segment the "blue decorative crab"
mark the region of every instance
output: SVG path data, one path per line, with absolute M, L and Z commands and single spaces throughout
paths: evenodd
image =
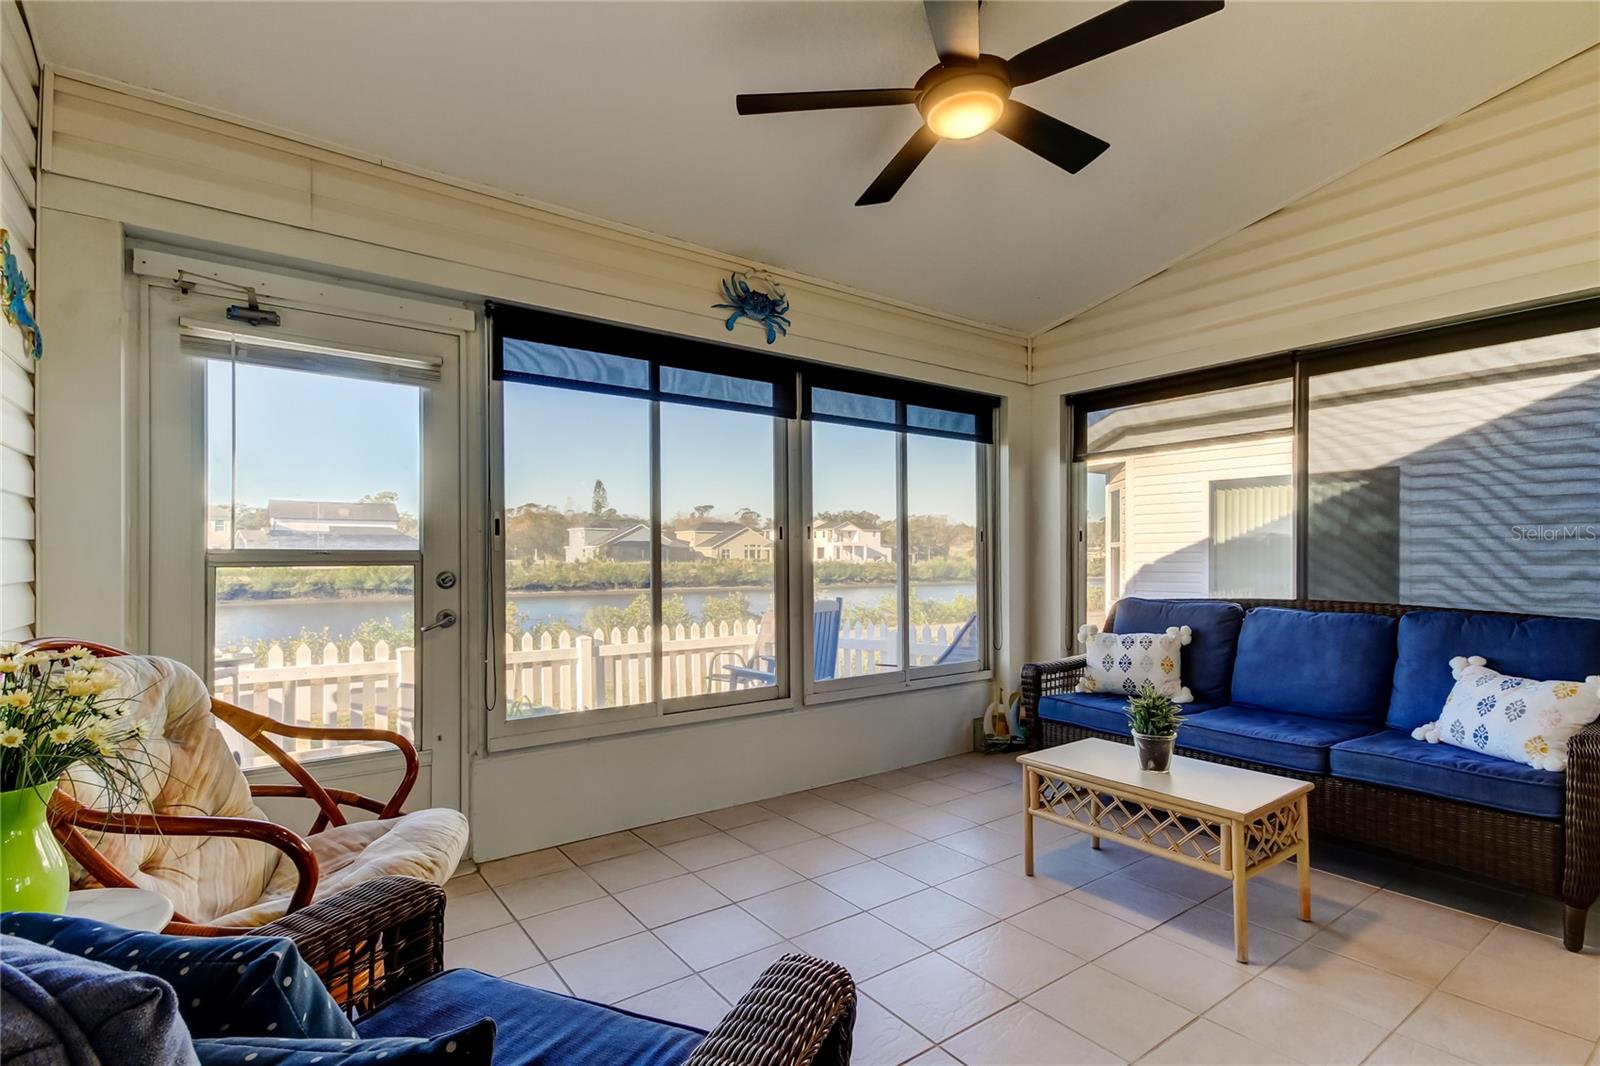
M 788 318 L 789 304 L 782 287 L 770 278 L 758 274 L 757 281 L 765 285 L 767 292 L 751 286 L 751 276 L 741 272 L 735 272 L 721 282 L 721 289 L 727 302 L 714 304 L 713 308 L 733 311 L 726 319 L 725 328 L 731 332 L 739 318 L 748 318 L 765 328 L 767 344 L 773 344 L 779 335 L 786 335 L 790 322 Z
M 3 258 L 3 275 L 0 279 L 0 295 L 3 299 L 3 312 L 5 319 L 17 327 L 33 359 L 37 360 L 42 355 L 42 337 L 28 303 L 28 299 L 32 292 L 30 283 L 21 270 L 9 246 L 9 233 L 0 228 L 0 254 Z

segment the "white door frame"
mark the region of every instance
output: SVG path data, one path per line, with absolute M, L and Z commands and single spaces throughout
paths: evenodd
M 261 304 L 283 314 L 282 333 L 314 337 L 336 347 L 439 358 L 441 381 L 423 388 L 421 552 L 337 553 L 337 561 L 416 566 L 415 614 L 419 627 L 447 609 L 461 619 L 455 627 L 427 633 L 417 644 L 416 739 L 428 787 L 418 789 L 408 806 L 447 806 L 466 811 L 469 719 L 474 705 L 466 662 L 471 577 L 467 571 L 468 447 L 463 432 L 467 369 L 477 317 L 462 305 L 433 304 L 408 295 L 376 293 L 164 252 L 134 249 L 133 270 L 141 276 L 137 296 L 141 322 L 142 398 L 134 416 L 142 429 L 142 499 L 134 510 L 140 563 L 135 582 L 146 650 L 179 658 L 203 672 L 208 661 L 211 565 L 202 533 L 207 494 L 203 380 L 176 358 L 179 316 L 221 321 L 220 307 L 246 301 L 242 286 L 254 289 Z M 397 755 L 381 752 L 324 763 L 328 777 L 379 775 L 400 764 Z M 331 562 L 327 552 L 272 551 L 271 563 Z M 458 576 L 453 588 L 439 588 L 435 575 L 446 568 Z M 248 563 L 265 553 L 240 553 L 229 560 Z

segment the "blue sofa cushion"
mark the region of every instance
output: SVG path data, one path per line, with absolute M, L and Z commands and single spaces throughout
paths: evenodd
M 18 937 L 0 935 L 0 1056 L 7 1064 L 112 1063 L 128 1066 L 190 1066 L 197 1061 L 172 988 L 155 975 L 131 972 Z
M 1367 723 L 1282 713 L 1268 708 L 1236 704 L 1209 711 L 1180 728 L 1177 743 L 1179 747 L 1256 762 L 1277 767 L 1311 773 L 1326 773 L 1329 768 L 1329 750 L 1337 743 L 1370 733 L 1374 727 Z
M 1581 680 L 1600 673 L 1600 620 L 1554 617 L 1530 617 L 1445 611 L 1413 611 L 1401 617 L 1398 629 L 1398 657 L 1394 669 L 1386 725 L 1408 731 L 1438 718 L 1454 683 L 1449 662 L 1452 657 L 1479 655 L 1497 672 L 1538 680 Z
M 490 1066 L 494 1062 L 495 1026 L 491 1019 L 484 1018 L 460 1030 L 426 1038 L 379 1038 L 350 1040 L 273 1038 L 254 1036 L 195 1040 L 194 1047 L 200 1066 L 426 1066 Z
M 1117 601 L 1112 631 L 1122 633 L 1161 633 L 1171 626 L 1190 626 L 1193 640 L 1181 652 L 1180 674 L 1184 685 L 1190 689 L 1196 703 L 1216 705 L 1227 702 L 1241 624 L 1245 613 L 1238 604 L 1222 601 L 1200 600 L 1157 600 L 1128 597 Z
M 361 1037 L 424 1036 L 455 1030 L 487 1016 L 496 1024 L 494 1066 L 557 1066 L 563 1064 L 627 1063 L 631 1066 L 680 1066 L 705 1037 L 704 1031 L 494 978 L 473 970 L 449 970 L 409 988 L 356 1025 Z
M 189 937 L 135 931 L 83 918 L 18 912 L 0 918 L 0 931 L 55 947 L 70 954 L 159 977 L 171 985 L 192 1037 L 248 1035 L 350 1039 L 356 1033 L 316 974 L 303 962 L 293 941 L 286 938 L 261 936 Z
M 1320 612 L 1264 607 L 1249 611 L 1241 628 L 1232 684 L 1232 702 L 1325 719 L 1362 720 L 1377 728 L 1387 706 L 1395 656 L 1396 618 L 1379 615 L 1343 612 Z
M 1126 712 L 1128 697 L 1119 694 L 1083 693 L 1067 693 L 1042 697 L 1039 704 L 1039 714 L 1042 719 L 1123 735 L 1130 733 Z M 1191 703 L 1181 705 L 1180 710 L 1186 721 L 1211 708 L 1206 704 Z
M 1563 812 L 1565 775 L 1493 757 L 1472 750 L 1412 739 L 1407 731 L 1389 729 L 1334 745 L 1330 757 L 1334 775 L 1535 817 L 1560 818 Z

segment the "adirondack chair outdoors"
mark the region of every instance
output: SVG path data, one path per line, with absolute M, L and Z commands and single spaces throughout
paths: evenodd
M 952 639 L 949 645 L 936 659 L 933 665 L 942 665 L 948 662 L 965 662 L 980 658 L 979 639 L 979 627 L 977 623 L 977 614 L 973 612 L 963 624 Z
M 757 642 L 751 653 L 738 663 L 724 667 L 712 680 L 729 685 L 735 689 L 750 686 L 772 685 L 776 683 L 776 655 L 761 653 L 760 648 L 771 646 L 775 638 L 775 622 L 770 611 L 763 616 Z M 828 680 L 836 676 L 842 608 L 842 597 L 816 602 L 814 613 L 814 680 Z

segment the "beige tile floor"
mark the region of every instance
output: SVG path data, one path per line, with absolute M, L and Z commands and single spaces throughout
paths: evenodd
M 966 755 L 488 863 L 448 884 L 446 962 L 709 1029 L 773 959 L 795 949 L 839 961 L 853 973 L 861 993 L 853 1060 L 863 1066 L 906 1063 L 1564 1063 L 1600 1065 L 1600 953 L 1569 954 L 1550 936 L 1559 914 L 1552 904 L 1314 843 L 1314 923 L 1297 920 L 1294 868 L 1284 865 L 1251 883 L 1251 965 L 1235 963 L 1226 882 L 1113 844 L 1096 853 L 1078 833 L 1041 825 L 1034 879 L 1023 876 L 1020 769 L 1007 757 Z

